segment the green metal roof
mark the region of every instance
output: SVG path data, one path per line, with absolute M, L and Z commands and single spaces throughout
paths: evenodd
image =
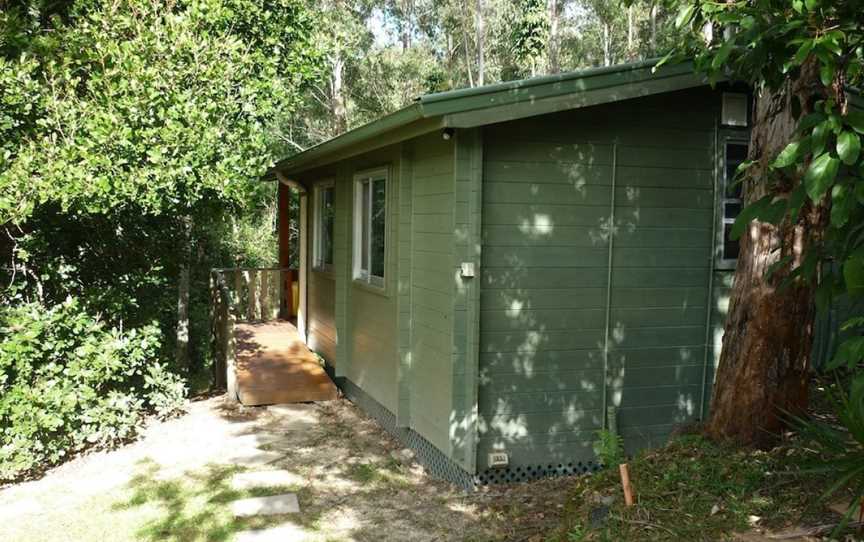
M 265 179 L 274 179 L 277 172 L 290 175 L 439 129 L 477 126 L 543 114 L 705 85 L 708 81 L 694 73 L 690 62 L 654 69 L 657 61 L 653 59 L 636 63 L 597 68 L 425 95 L 416 99 L 413 104 L 280 161 L 266 173 Z

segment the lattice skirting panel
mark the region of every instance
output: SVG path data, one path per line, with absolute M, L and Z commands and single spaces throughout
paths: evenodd
M 505 468 L 488 469 L 475 475 L 468 473 L 457 463 L 449 458 L 422 436 L 411 429 L 397 426 L 395 415 L 355 384 L 346 378 L 340 377 L 334 380 L 338 386 L 348 398 L 374 419 L 388 432 L 408 448 L 414 451 L 417 461 L 426 468 L 432 476 L 448 481 L 466 490 L 473 490 L 480 486 L 523 482 L 552 477 L 591 473 L 601 469 L 600 465 L 593 461 L 580 461 L 563 464 L 522 465 Z
M 594 461 L 579 461 L 564 464 L 532 465 L 522 465 L 505 468 L 489 469 L 481 472 L 476 476 L 477 484 L 484 486 L 488 485 L 524 482 L 546 478 L 593 473 L 603 468 Z

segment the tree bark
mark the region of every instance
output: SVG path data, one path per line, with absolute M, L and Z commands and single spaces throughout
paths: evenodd
M 338 52 L 334 52 L 330 60 L 331 73 L 330 82 L 330 101 L 332 120 L 331 124 L 333 128 L 332 136 L 338 135 L 347 131 L 348 124 L 347 117 L 347 109 L 344 97 L 344 85 L 343 76 L 345 63 Z
M 630 4 L 627 8 L 628 31 L 627 34 L 627 51 L 628 57 L 631 61 L 636 57 L 635 36 L 635 16 L 634 5 Z
M 465 59 L 465 65 L 469 83 L 469 87 L 474 87 L 474 81 L 471 62 L 471 56 L 470 43 L 468 31 L 468 16 L 466 12 L 466 2 L 460 2 L 461 12 L 462 12 L 461 23 L 463 35 L 464 46 L 463 50 Z
M 651 54 L 653 55 L 657 54 L 657 23 L 658 7 L 655 2 L 651 7 L 650 12 L 650 40 Z
M 817 242 L 826 225 L 827 203 L 817 205 L 806 204 L 795 223 L 788 218 L 778 226 L 754 221 L 742 237 L 711 406 L 712 412 L 705 431 L 712 438 L 759 446 L 767 445 L 784 425 L 785 415 L 802 411 L 807 405 L 809 371 L 815 319 L 814 292 L 810 283 L 795 279 L 787 287 L 780 286 L 800 264 L 806 251 Z M 745 205 L 771 194 L 779 198 L 786 198 L 802 182 L 801 175 L 785 175 L 768 183 L 769 164 L 793 138 L 796 125 L 791 106 L 792 95 L 798 96 L 802 104 L 810 104 L 815 93 L 824 95 L 813 62 L 804 65 L 799 77 L 775 92 L 765 90 L 755 98 L 755 117 L 750 139 L 749 160 L 756 160 L 748 171 L 744 187 Z M 788 257 L 790 262 L 768 275 L 771 267 Z
M 559 0 L 549 0 L 548 5 L 549 20 L 548 53 L 548 72 L 554 74 L 560 72 L 559 51 L 559 19 L 560 11 Z
M 606 22 L 602 22 L 603 38 L 603 46 L 604 62 L 604 66 L 609 66 L 612 64 L 611 53 L 611 30 L 610 25 Z
M 485 25 L 483 0 L 476 0 L 476 23 L 475 27 L 476 35 L 477 59 L 477 82 L 478 86 L 483 86 L 485 78 L 485 60 L 484 43 Z
M 183 233 L 180 268 L 178 275 L 178 292 L 175 360 L 177 368 L 183 371 L 188 371 L 190 367 L 189 303 L 190 299 L 190 271 L 192 235 L 192 229 L 191 218 L 187 216 L 183 220 Z

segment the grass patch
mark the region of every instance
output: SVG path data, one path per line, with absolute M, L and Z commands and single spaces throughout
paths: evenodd
M 592 540 L 723 540 L 735 532 L 742 532 L 757 527 L 774 530 L 793 525 L 812 525 L 836 522 L 840 518 L 828 509 L 821 495 L 829 483 L 826 477 L 806 470 L 816 453 L 799 442 L 792 442 L 767 452 L 741 449 L 713 443 L 699 436 L 690 435 L 677 438 L 663 449 L 641 453 L 630 462 L 630 474 L 637 500 L 633 508 L 624 506 L 617 469 L 607 469 L 594 475 L 575 478 L 562 515 L 561 526 L 548 537 L 550 541 L 573 542 Z
M 168 479 L 160 477 L 160 466 L 150 461 L 144 461 L 128 484 L 97 496 L 73 508 L 50 509 L 40 516 L 40 521 L 2 526 L 0 537 L 4 542 L 28 542 L 36 540 L 47 542 L 75 540 L 126 542 L 172 541 L 177 542 L 211 542 L 230 541 L 238 531 L 265 528 L 289 521 L 300 521 L 305 519 L 293 515 L 234 519 L 230 504 L 237 499 L 275 495 L 299 491 L 297 487 L 258 487 L 243 491 L 232 489 L 231 482 L 233 475 L 246 469 L 232 466 L 212 465 Z

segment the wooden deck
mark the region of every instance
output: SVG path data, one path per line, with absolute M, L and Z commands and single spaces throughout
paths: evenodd
M 316 356 L 309 350 L 300 338 L 295 327 L 289 321 L 278 320 L 258 323 L 237 323 L 234 327 L 236 346 L 236 358 L 235 367 L 238 399 L 245 405 L 279 404 L 331 400 L 337 398 L 337 389 L 318 361 Z

